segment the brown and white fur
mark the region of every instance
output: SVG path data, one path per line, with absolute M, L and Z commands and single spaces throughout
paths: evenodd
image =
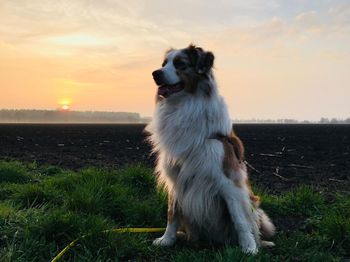
M 168 220 L 165 235 L 153 241 L 153 245 L 169 246 L 175 243 L 178 229 L 184 231 L 187 237 L 192 240 L 204 240 L 215 243 L 232 244 L 238 243 L 245 253 L 256 254 L 260 246 L 273 246 L 272 242 L 262 241 L 262 238 L 271 237 L 276 229 L 266 214 L 259 206 L 259 198 L 253 194 L 249 185 L 246 168 L 243 159 L 243 146 L 239 138 L 233 133 L 231 121 L 226 104 L 220 95 L 212 71 L 214 56 L 211 52 L 206 52 L 201 48 L 191 45 L 187 48 L 176 50 L 172 49 L 167 52 L 162 68 L 153 72 L 153 76 L 158 88 L 156 107 L 152 121 L 146 128 L 150 135 L 149 139 L 153 146 L 153 150 L 158 156 L 156 169 L 158 184 L 164 187 L 168 194 Z

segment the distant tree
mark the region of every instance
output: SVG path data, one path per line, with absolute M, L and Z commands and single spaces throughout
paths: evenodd
M 329 121 L 328 118 L 326 118 L 322 117 L 319 122 L 322 124 L 326 124 L 330 122 Z
M 335 124 L 339 123 L 337 119 L 336 118 L 332 118 L 330 121 L 331 124 Z

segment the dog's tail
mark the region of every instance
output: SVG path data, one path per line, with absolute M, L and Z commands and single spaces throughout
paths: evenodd
M 270 219 L 267 215 L 262 209 L 258 208 L 257 210 L 259 218 L 259 228 L 263 239 L 270 238 L 274 235 L 275 235 L 276 229 L 274 225 Z

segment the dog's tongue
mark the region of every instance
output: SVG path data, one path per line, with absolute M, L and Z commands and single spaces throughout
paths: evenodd
M 171 85 L 173 86 L 166 85 L 158 87 L 158 95 L 166 98 L 170 96 L 171 94 L 176 93 L 182 90 L 183 90 L 183 88 L 181 84 L 177 84 L 175 85 Z

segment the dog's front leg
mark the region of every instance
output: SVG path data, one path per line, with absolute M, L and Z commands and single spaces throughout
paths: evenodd
M 167 225 L 166 230 L 163 236 L 154 240 L 152 245 L 161 246 L 169 246 L 173 245 L 176 241 L 177 235 L 177 230 L 179 226 L 179 217 L 177 209 L 172 195 L 170 194 L 169 193 L 168 200 L 168 206 L 167 221 Z
M 246 195 L 243 188 L 239 188 L 234 185 L 231 180 L 226 179 L 222 182 L 221 191 L 221 195 L 224 199 L 227 205 L 231 220 L 233 223 L 238 236 L 238 240 L 243 252 L 251 254 L 256 254 L 258 251 L 258 246 L 255 238 L 253 233 L 254 229 L 254 226 L 250 220 L 247 208 L 247 205 L 249 205 L 249 202 L 247 202 L 248 195 Z

